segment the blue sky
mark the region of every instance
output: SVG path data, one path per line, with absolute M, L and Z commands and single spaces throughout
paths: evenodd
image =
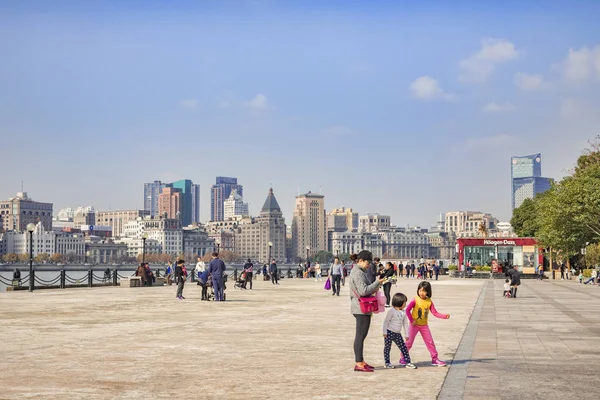
M 478 210 L 492 213 L 502 220 L 510 219 L 510 156 L 542 152 L 544 175 L 561 179 L 573 165 L 586 143 L 600 132 L 600 2 L 506 1 L 401 1 L 188 1 L 167 5 L 162 1 L 22 1 L 0 2 L 0 125 L 5 173 L 0 180 L 0 199 L 15 195 L 22 182 L 33 199 L 55 203 L 55 209 L 91 205 L 101 210 L 142 207 L 143 182 L 188 178 L 201 185 L 202 219 L 209 218 L 210 188 L 216 176 L 238 176 L 252 213 L 258 213 L 271 184 L 289 223 L 297 191 L 324 191 L 327 208 L 350 206 L 362 213 L 377 212 L 391 215 L 393 224 L 431 226 L 439 213 L 456 210 Z

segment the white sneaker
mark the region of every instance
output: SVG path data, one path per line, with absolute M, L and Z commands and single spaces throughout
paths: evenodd
M 388 369 L 395 369 L 395 366 L 391 364 L 387 363 L 389 364 L 385 364 L 385 368 Z
M 406 368 L 415 369 L 417 369 L 417 366 L 411 363 L 407 363 L 409 364 L 406 364 Z

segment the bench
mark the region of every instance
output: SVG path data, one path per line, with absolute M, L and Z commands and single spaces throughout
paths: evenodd
M 135 276 L 130 276 L 132 277 L 121 278 L 120 281 L 120 287 L 141 287 L 141 277 Z

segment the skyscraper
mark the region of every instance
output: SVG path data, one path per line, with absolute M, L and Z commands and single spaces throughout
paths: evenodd
M 234 217 L 239 216 L 249 215 L 248 204 L 243 202 L 242 197 L 238 195 L 236 190 L 233 190 L 228 198 L 224 202 L 224 219 L 227 220 Z
M 169 186 L 166 184 L 164 184 L 160 181 L 154 181 L 153 183 L 144 183 L 144 210 L 149 211 L 151 216 L 158 216 L 158 206 L 159 196 L 162 192 L 163 188 Z
M 294 263 L 297 258 L 305 258 L 307 253 L 311 256 L 322 250 L 327 250 L 327 240 L 326 217 L 324 205 L 324 196 L 310 192 L 296 196 L 296 206 L 294 210 L 292 225 L 293 257 Z
M 541 153 L 515 157 L 511 157 L 512 204 L 512 209 L 518 208 L 522 204 L 525 199 L 534 197 L 538 194 L 544 192 L 550 188 L 552 179 L 541 176 Z
M 182 199 L 181 218 L 181 225 L 187 226 L 193 223 L 200 222 L 200 185 L 194 184 L 189 178 L 171 183 L 163 183 L 159 181 L 144 184 L 144 209 L 150 212 L 150 215 L 155 216 L 160 215 L 159 211 L 159 197 L 164 188 L 175 188 L 180 190 Z
M 183 197 L 182 190 L 178 188 L 169 187 L 165 187 L 162 192 L 159 196 L 159 207 L 158 209 L 159 215 L 166 215 L 166 218 L 173 219 L 177 219 L 182 216 L 183 201 Z
M 230 195 L 233 190 L 236 190 L 237 194 L 243 197 L 243 186 L 237 184 L 237 178 L 231 177 L 216 177 L 216 183 L 211 188 L 211 221 L 220 221 L 224 220 L 224 202 Z

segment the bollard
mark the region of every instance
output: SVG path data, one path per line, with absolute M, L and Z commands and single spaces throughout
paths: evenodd
M 88 272 L 88 287 L 92 287 L 93 283 L 93 272 L 94 271 L 90 270 Z
M 113 281 L 113 286 L 117 286 L 118 282 L 118 276 L 116 267 L 113 271 L 113 277 L 112 275 Z
M 65 289 L 66 285 L 66 273 L 64 269 L 60 271 L 60 287 L 61 289 Z
M 30 282 L 31 287 L 35 288 L 35 272 L 36 271 L 32 270 L 30 278 Z M 32 281 L 33 283 L 32 285 L 31 283 Z

